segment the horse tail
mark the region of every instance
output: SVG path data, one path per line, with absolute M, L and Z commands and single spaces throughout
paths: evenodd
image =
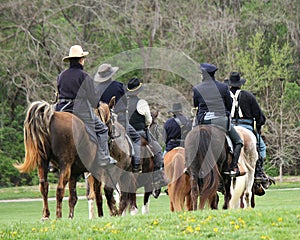
M 27 111 L 27 114 L 24 123 L 24 137 L 25 155 L 25 159 L 23 163 L 18 163 L 13 165 L 21 172 L 30 172 L 36 169 L 37 165 L 40 165 L 42 160 L 47 159 L 47 152 L 49 148 L 50 144 L 50 122 L 54 113 L 54 110 L 50 104 L 44 101 L 38 101 L 31 103 Z
M 208 128 L 203 128 L 200 132 L 200 138 L 199 149 L 198 153 L 201 160 L 201 166 L 199 176 L 204 178 L 203 179 L 201 195 L 204 200 L 204 201 L 209 198 L 210 198 L 212 194 L 214 194 L 217 190 L 219 182 L 220 174 L 219 169 L 218 171 L 217 159 L 213 151 L 213 149 L 215 142 L 216 141 L 215 136 L 212 135 L 212 129 Z

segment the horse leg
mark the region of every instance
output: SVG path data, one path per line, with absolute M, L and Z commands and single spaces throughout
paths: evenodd
M 95 192 L 94 187 L 94 177 L 89 173 L 85 173 L 86 189 L 86 194 L 88 202 L 88 211 L 89 219 L 93 219 L 95 218 L 94 209 Z
M 97 208 L 98 217 L 103 217 L 103 201 L 101 187 L 102 183 L 95 178 L 93 176 L 94 180 L 94 184 L 93 187 L 94 189 L 96 202 Z
M 106 186 L 104 188 L 104 192 L 107 200 L 107 204 L 109 208 L 110 212 L 110 215 L 113 216 L 117 216 L 119 213 L 116 205 L 116 201 L 113 195 L 114 189 Z
M 74 216 L 74 209 L 78 199 L 76 189 L 76 185 L 77 181 L 76 180 L 76 176 L 71 176 L 69 182 L 69 217 L 71 220 Z
M 48 203 L 48 192 L 49 184 L 47 178 L 47 172 L 48 174 L 46 167 L 42 164 L 43 165 L 38 167 L 39 183 L 40 192 L 41 192 L 43 200 L 43 209 L 42 220 L 48 220 L 50 215 L 50 213 Z
M 142 214 L 149 214 L 149 202 L 151 201 L 149 201 L 151 193 L 152 192 L 145 192 L 144 194 L 143 205 L 142 210 Z
M 210 197 L 210 205 L 211 209 L 217 210 L 218 208 L 219 197 L 217 193 L 213 195 Z
M 62 216 L 62 203 L 65 191 L 65 187 L 68 182 L 68 181 L 70 177 L 70 166 L 66 166 L 63 170 L 62 168 L 60 174 L 59 178 L 59 182 L 57 186 L 56 197 L 57 204 L 56 209 L 56 216 L 57 218 L 61 218 Z
M 225 191 L 224 196 L 224 200 L 223 209 L 227 209 L 229 208 L 229 204 L 231 197 L 230 186 L 231 188 L 231 178 L 227 176 L 223 176 L 225 175 L 221 176 L 223 177 L 224 183 L 224 189 Z
M 191 198 L 192 206 L 192 210 L 197 210 L 197 202 L 199 194 L 198 180 L 193 177 L 190 178 L 191 188 Z

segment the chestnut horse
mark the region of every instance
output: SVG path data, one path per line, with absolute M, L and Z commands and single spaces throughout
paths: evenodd
M 137 212 L 136 203 L 136 197 L 134 193 L 135 189 L 135 183 L 131 167 L 131 146 L 125 128 L 116 120 L 116 116 L 112 111 L 115 104 L 115 97 L 107 104 L 101 102 L 99 108 L 95 110 L 96 115 L 108 126 L 109 132 L 109 149 L 112 157 L 114 157 L 118 162 L 116 166 L 110 172 L 110 174 L 113 178 L 114 184 L 112 185 L 105 183 L 104 186 L 104 191 L 111 216 L 122 215 L 128 209 L 133 216 Z M 98 211 L 98 217 L 103 217 L 103 202 L 101 188 L 102 183 L 91 175 L 89 175 L 87 179 L 88 184 L 87 187 L 87 196 L 89 203 L 89 219 L 95 218 L 93 204 L 95 198 Z M 119 209 L 116 205 L 116 201 L 113 195 L 116 183 L 119 185 L 120 195 Z
M 220 182 L 221 181 L 224 188 L 224 202 L 223 209 L 227 209 L 229 204 L 230 197 L 230 188 L 231 178 L 224 174 L 223 173 L 228 170 L 228 166 L 232 156 L 229 154 L 225 131 L 219 127 L 214 125 L 198 125 L 191 130 L 187 136 L 185 142 L 185 155 L 187 170 L 190 175 L 191 193 L 192 209 L 197 211 L 197 203 L 199 195 L 200 197 L 199 209 L 203 209 L 207 201 L 212 209 L 218 209 L 218 202 L 219 198 L 217 193 Z
M 43 199 L 43 208 L 42 219 L 48 219 L 50 215 L 48 204 L 48 190 L 49 184 L 47 179 L 49 162 L 51 162 L 60 169 L 59 175 L 59 179 L 56 192 L 56 199 L 57 203 L 56 210 L 56 218 L 62 218 L 62 201 L 64 196 L 66 183 L 69 183 L 69 218 L 74 218 L 74 208 L 77 202 L 76 184 L 78 177 L 87 171 L 86 167 L 89 168 L 95 157 L 97 147 L 95 143 L 91 141 L 84 124 L 79 118 L 72 114 L 67 112 L 55 112 L 52 106 L 48 103 L 44 101 L 35 101 L 29 106 L 24 123 L 24 133 L 25 159 L 23 163 L 13 164 L 21 172 L 30 172 L 37 168 L 39 177 L 40 189 Z M 81 160 L 84 156 L 84 165 Z
M 164 163 L 165 173 L 168 180 L 169 181 L 168 186 L 168 193 L 170 201 L 170 209 L 172 212 L 177 211 L 188 210 L 192 210 L 191 199 L 191 195 L 190 176 L 184 173 L 185 165 L 185 149 L 181 147 L 176 147 L 170 151 L 165 154 L 164 159 Z M 184 208 L 184 204 L 187 206 Z
M 243 127 L 239 126 L 234 126 L 243 141 L 243 146 L 241 150 L 240 156 L 238 161 L 242 168 L 246 170 L 246 175 L 238 177 L 232 181 L 231 186 L 231 194 L 232 196 L 229 203 L 230 208 L 244 208 L 251 207 L 251 199 L 255 196 L 252 196 L 252 187 L 254 183 L 254 178 L 255 168 L 256 162 L 258 158 L 258 154 L 256 146 L 257 141 L 255 135 L 249 130 Z

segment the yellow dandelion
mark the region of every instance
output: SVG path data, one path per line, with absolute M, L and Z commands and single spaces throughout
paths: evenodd
M 271 225 L 273 226 L 277 226 L 277 224 L 273 222 Z
M 213 230 L 216 234 L 218 232 L 218 228 L 213 228 Z
M 237 231 L 240 227 L 239 225 L 235 225 L 234 227 Z
M 194 231 L 192 227 L 190 226 L 188 226 L 185 230 L 186 232 L 193 233 Z
M 278 222 L 282 222 L 283 220 L 283 218 L 279 217 L 278 220 Z
M 195 229 L 195 231 L 200 231 L 201 227 L 200 229 L 200 226 L 197 226 Z
M 32 232 L 35 232 L 36 230 L 36 228 L 32 228 Z
M 117 234 L 119 232 L 115 229 L 111 229 L 110 232 L 114 234 Z
M 105 226 L 105 227 L 110 228 L 112 226 L 110 222 L 108 222 Z
M 159 223 L 157 219 L 153 221 L 153 225 L 158 225 Z
M 230 224 L 233 225 L 236 223 L 234 221 L 230 221 Z

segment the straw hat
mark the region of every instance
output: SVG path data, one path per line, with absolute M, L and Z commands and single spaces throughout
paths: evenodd
M 68 62 L 70 58 L 76 58 L 81 57 L 79 58 L 87 56 L 90 53 L 88 52 L 84 52 L 81 46 L 79 45 L 75 45 L 71 47 L 69 51 L 69 56 L 64 57 L 63 60 L 64 62 Z

